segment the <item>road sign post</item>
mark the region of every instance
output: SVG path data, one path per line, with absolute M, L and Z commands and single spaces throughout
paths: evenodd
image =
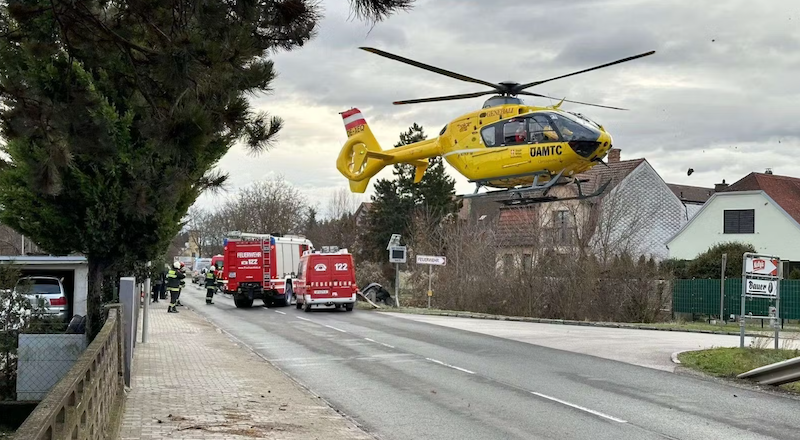
M 428 265 L 429 269 L 428 286 L 428 290 L 427 294 L 428 298 L 428 308 L 432 307 L 431 306 L 431 298 L 433 294 L 432 287 L 432 267 L 435 265 L 442 266 L 446 266 L 446 257 L 442 256 L 435 256 L 417 255 L 416 259 L 416 263 L 419 264 Z
M 724 312 L 725 288 L 725 278 L 727 259 L 727 253 L 722 253 L 721 276 L 721 289 L 720 312 L 720 324 L 724 324 L 726 320 L 725 321 Z
M 744 348 L 745 334 L 746 302 L 748 298 L 766 298 L 774 302 L 774 306 L 770 307 L 768 316 L 750 316 L 754 318 L 769 319 L 774 329 L 774 342 L 776 350 L 779 345 L 779 335 L 780 327 L 778 323 L 780 319 L 780 282 L 783 276 L 782 266 L 778 257 L 762 255 L 754 253 L 743 253 L 742 284 L 740 326 L 740 348 Z
M 400 308 L 399 299 L 400 271 L 398 266 L 402 263 L 406 263 L 406 246 L 400 246 L 401 234 L 392 234 L 389 243 L 387 244 L 387 248 L 389 255 L 389 262 L 395 264 L 395 303 L 396 307 Z

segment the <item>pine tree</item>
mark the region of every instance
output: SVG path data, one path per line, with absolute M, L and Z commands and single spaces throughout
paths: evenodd
M 252 109 L 246 97 L 269 89 L 276 72 L 268 55 L 278 50 L 293 50 L 307 43 L 318 30 L 320 3 L 310 0 L 270 0 L 255 2 L 212 2 L 196 0 L 170 0 L 146 2 L 110 2 L 106 0 L 25 0 L 0 3 L 0 131 L 4 141 L 0 183 L 1 220 L 56 255 L 77 252 L 87 255 L 90 271 L 87 326 L 89 336 L 99 331 L 103 282 L 116 272 L 133 270 L 136 262 L 154 260 L 164 252 L 171 238 L 180 230 L 184 214 L 204 189 L 220 186 L 225 177 L 211 171 L 218 161 L 239 140 L 256 153 L 270 147 L 283 121 Z M 413 0 L 350 0 L 355 15 L 378 21 L 397 10 L 409 7 Z
M 393 170 L 394 180 L 380 179 L 375 182 L 375 193 L 372 197 L 372 206 L 367 217 L 367 226 L 362 237 L 364 256 L 374 261 L 381 261 L 386 259 L 385 247 L 393 233 L 398 233 L 407 239 L 410 223 L 415 213 L 424 209 L 436 223 L 449 214 L 454 213 L 459 209 L 459 204 L 454 199 L 456 181 L 447 175 L 441 156 L 430 159 L 428 168 L 419 183 L 414 183 L 415 167 L 407 164 L 396 164 Z M 401 133 L 395 148 L 421 141 L 427 138 L 422 127 L 415 123 L 406 131 Z

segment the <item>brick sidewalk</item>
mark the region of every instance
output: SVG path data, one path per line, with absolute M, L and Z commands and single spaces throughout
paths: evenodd
M 150 309 L 150 332 L 147 344 L 137 344 L 133 370 L 132 387 L 127 397 L 120 435 L 120 439 L 234 439 L 249 438 L 290 439 L 373 439 L 355 425 L 248 349 L 239 345 L 207 321 L 185 307 L 179 308 L 180 314 L 167 314 L 161 306 Z

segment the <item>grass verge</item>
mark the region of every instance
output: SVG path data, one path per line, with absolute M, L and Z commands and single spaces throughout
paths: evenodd
M 783 350 L 748 348 L 716 348 L 703 350 L 680 353 L 678 358 L 683 366 L 717 377 L 734 378 L 738 375 L 756 368 L 800 356 L 800 350 Z M 784 389 L 800 393 L 800 383 L 790 383 L 780 387 Z

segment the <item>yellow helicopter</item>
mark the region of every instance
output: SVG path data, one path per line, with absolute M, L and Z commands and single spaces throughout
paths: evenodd
M 594 197 L 602 193 L 608 184 L 600 185 L 592 194 L 582 194 L 579 180 L 574 177 L 600 163 L 612 146 L 612 137 L 603 127 L 580 114 L 564 111 L 559 107 L 566 102 L 618 110 L 626 109 L 563 99 L 556 105 L 545 107 L 526 106 L 517 95 L 556 99 L 545 95 L 524 91 L 530 87 L 645 57 L 656 53 L 651 51 L 575 72 L 524 84 L 507 81 L 496 84 L 442 69 L 372 48 L 361 47 L 365 51 L 456 79 L 491 87 L 488 91 L 393 102 L 397 105 L 464 99 L 496 94 L 485 101 L 482 109 L 458 117 L 443 128 L 438 137 L 388 150 L 382 150 L 360 111 L 355 108 L 341 113 L 348 137 L 337 159 L 337 169 L 349 180 L 351 192 L 364 193 L 371 178 L 388 165 L 403 163 L 415 165 L 415 182 L 419 182 L 427 168 L 429 158 L 441 156 L 454 168 L 476 185 L 474 197 L 482 187 L 501 188 L 489 193 L 508 192 L 513 197 L 501 202 L 512 205 Z M 576 197 L 562 198 L 547 195 L 554 185 L 576 183 L 578 191 Z

